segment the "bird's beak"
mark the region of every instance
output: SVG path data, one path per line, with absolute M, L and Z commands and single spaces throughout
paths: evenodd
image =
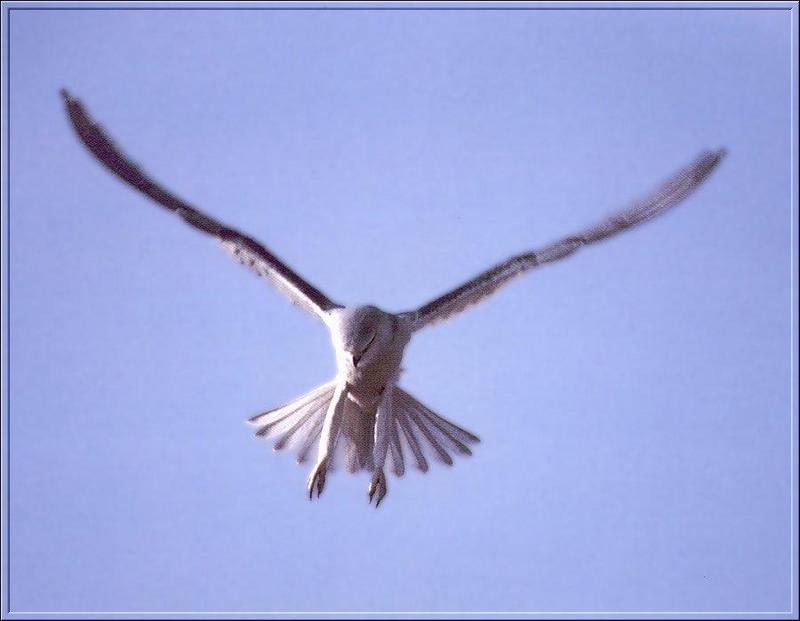
M 355 367 L 357 367 L 359 362 L 362 357 L 362 354 L 352 354 L 351 356 L 354 368 Z

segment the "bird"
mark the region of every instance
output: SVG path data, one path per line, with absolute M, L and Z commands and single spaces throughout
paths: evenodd
M 684 200 L 705 181 L 727 154 L 724 148 L 704 151 L 643 198 L 587 228 L 540 248 L 512 256 L 414 310 L 392 313 L 371 305 L 344 305 L 336 302 L 296 272 L 260 242 L 201 211 L 158 184 L 116 146 L 105 130 L 92 119 L 83 103 L 64 89 L 60 91 L 69 121 L 82 144 L 113 174 L 198 231 L 216 239 L 226 251 L 327 327 L 335 353 L 337 372 L 332 380 L 284 404 L 250 417 L 257 437 L 276 438 L 274 449 L 297 446 L 296 463 L 306 463 L 316 446 L 316 456 L 306 482 L 308 498 L 322 495 L 328 473 L 342 460 L 347 472 L 372 471 L 367 493 L 369 503 L 379 506 L 388 492 L 386 468 L 399 478 L 404 475 L 406 460 L 412 460 L 418 470 L 428 472 L 428 456 L 452 466 L 451 452 L 466 456 L 473 454 L 470 446 L 480 441 L 477 435 L 443 417 L 398 385 L 404 351 L 415 332 L 456 316 L 481 301 L 513 279 L 538 267 L 566 258 L 582 248 L 608 238 L 658 216 Z

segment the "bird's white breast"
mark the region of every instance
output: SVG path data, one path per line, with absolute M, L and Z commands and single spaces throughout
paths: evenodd
M 340 321 L 331 321 L 331 339 L 335 351 L 339 377 L 348 383 L 352 395 L 356 401 L 367 406 L 377 404 L 387 384 L 395 380 L 399 372 L 405 347 L 410 339 L 410 330 L 394 315 L 384 313 L 386 321 L 385 330 L 380 332 L 378 337 L 371 347 L 371 351 L 356 365 L 351 355 L 344 347 L 345 338 L 342 332 L 342 325 Z

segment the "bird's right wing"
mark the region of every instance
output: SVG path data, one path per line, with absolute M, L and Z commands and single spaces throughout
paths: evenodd
M 81 103 L 63 89 L 61 93 L 71 122 L 79 138 L 95 157 L 118 177 L 165 208 L 177 214 L 187 223 L 196 229 L 217 238 L 223 247 L 242 263 L 250 268 L 282 292 L 295 304 L 323 320 L 328 310 L 340 307 L 319 290 L 301 277 L 256 240 L 208 216 L 168 191 L 150 178 L 136 165 L 120 151 L 102 129 L 90 117 Z
M 450 318 L 483 299 L 513 278 L 541 265 L 564 258 L 584 246 L 604 239 L 637 225 L 658 215 L 679 203 L 701 184 L 724 157 L 725 149 L 702 153 L 692 164 L 678 172 L 651 194 L 625 210 L 611 216 L 600 223 L 580 233 L 566 237 L 541 249 L 515 256 L 493 267 L 453 290 L 437 298 L 416 310 L 401 314 L 415 331 L 439 321 Z

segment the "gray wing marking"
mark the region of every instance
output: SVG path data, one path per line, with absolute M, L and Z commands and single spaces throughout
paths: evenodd
M 225 249 L 287 296 L 296 305 L 321 318 L 331 309 L 341 307 L 300 276 L 257 241 L 203 213 L 165 189 L 146 175 L 143 171 L 121 152 L 100 126 L 93 121 L 80 101 L 72 97 L 65 89 L 61 92 L 72 125 L 81 141 L 99 161 L 118 177 L 165 208 L 177 214 L 188 224 L 200 231 L 217 238 Z
M 491 268 L 453 290 L 435 299 L 418 309 L 403 314 L 415 330 L 452 317 L 485 298 L 515 277 L 541 265 L 567 257 L 581 247 L 607 238 L 635 226 L 660 214 L 679 203 L 701 184 L 727 153 L 724 149 L 702 153 L 693 163 L 679 171 L 652 193 L 625 210 L 612 215 L 600 223 L 580 233 L 566 237 L 544 248 L 515 256 Z

